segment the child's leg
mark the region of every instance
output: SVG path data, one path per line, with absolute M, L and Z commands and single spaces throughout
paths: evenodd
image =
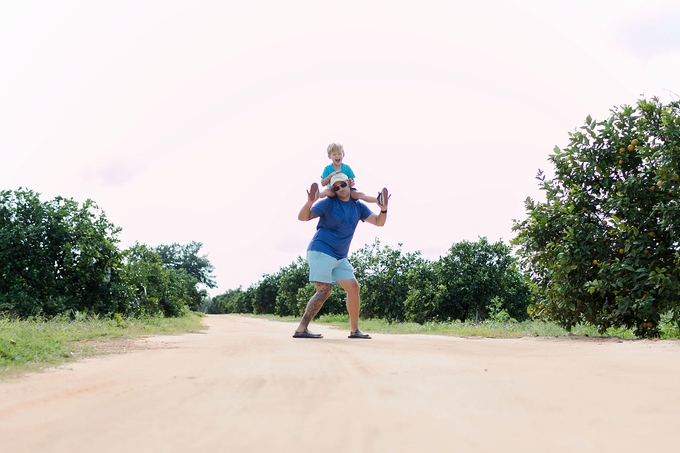
M 310 195 L 315 199 L 320 199 L 326 197 L 331 197 L 335 196 L 335 193 L 331 190 L 327 188 L 327 187 L 320 191 L 319 192 L 319 187 L 317 183 L 312 183 L 312 184 L 309 191 Z M 314 195 L 318 193 L 318 196 Z
M 352 199 L 356 200 L 360 200 L 364 201 L 368 203 L 377 203 L 378 201 L 377 197 L 372 197 L 365 194 L 356 190 L 351 190 L 350 194 Z

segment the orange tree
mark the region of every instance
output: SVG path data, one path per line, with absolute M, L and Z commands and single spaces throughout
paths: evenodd
M 612 109 L 610 118 L 598 122 L 587 116 L 584 126 L 572 133 L 567 147 L 555 149 L 548 160 L 555 165 L 555 178 L 548 181 L 540 170 L 537 177 L 546 196 L 545 203 L 526 199 L 527 218 L 513 223 L 517 235 L 513 240 L 522 264 L 531 274 L 543 296 L 532 307 L 532 314 L 554 320 L 568 329 L 580 322 L 593 324 L 603 332 L 610 327 L 633 328 L 639 337 L 657 337 L 660 317 L 669 314 L 676 325 L 680 317 L 680 205 L 680 103 L 675 101 L 665 105 L 654 99 L 638 101 L 636 107 L 624 106 Z

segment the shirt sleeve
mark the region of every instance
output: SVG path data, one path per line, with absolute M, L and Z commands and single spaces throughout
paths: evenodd
M 361 221 L 365 221 L 365 219 L 369 217 L 373 212 L 371 210 L 367 205 L 362 202 L 357 200 L 357 201 L 361 207 L 361 215 L 360 217 Z
M 345 168 L 343 168 L 343 173 L 344 173 L 349 177 L 347 178 L 353 179 L 355 178 L 355 174 L 354 173 L 349 165 L 343 164 Z
M 315 214 L 320 217 L 324 215 L 326 211 L 327 203 L 327 199 L 323 199 L 314 204 L 311 208 L 311 211 Z

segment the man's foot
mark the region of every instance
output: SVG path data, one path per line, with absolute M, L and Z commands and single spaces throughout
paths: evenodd
M 367 334 L 362 332 L 362 331 L 358 329 L 355 331 L 350 333 L 349 337 L 347 338 L 354 339 L 371 339 L 371 336 Z
M 388 190 L 384 187 L 379 193 L 377 197 L 377 201 L 380 206 L 383 207 L 386 205 L 386 202 L 389 196 L 388 194 Z
M 319 192 L 318 185 L 315 181 L 311 186 L 309 192 L 309 194 L 312 200 L 316 200 L 319 196 Z
M 310 331 L 306 328 L 303 332 L 295 331 L 293 338 L 314 338 L 319 339 L 324 337 L 320 334 L 315 334 Z

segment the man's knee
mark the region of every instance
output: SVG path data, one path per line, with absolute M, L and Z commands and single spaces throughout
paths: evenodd
M 330 296 L 332 289 L 332 284 L 328 283 L 315 282 L 316 286 L 316 290 L 317 296 L 323 298 L 323 300 L 325 300 Z
M 358 295 L 360 291 L 360 286 L 359 282 L 355 279 L 350 279 L 352 280 L 346 280 L 340 281 L 338 282 L 343 289 L 349 294 L 356 294 Z

